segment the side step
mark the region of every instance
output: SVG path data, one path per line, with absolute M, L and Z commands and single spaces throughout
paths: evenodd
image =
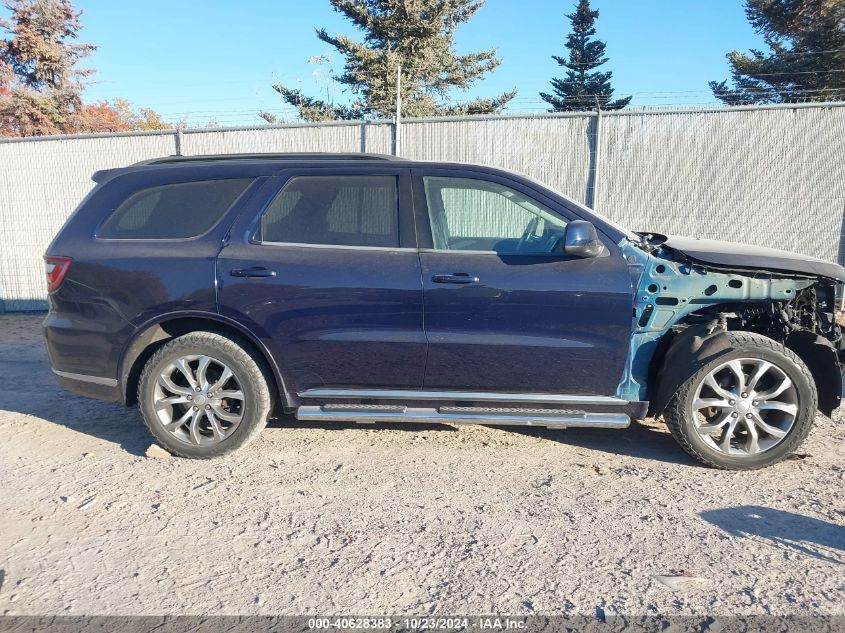
M 602 428 L 628 428 L 631 419 L 625 414 L 613 413 L 588 413 L 576 410 L 521 408 L 495 408 L 450 406 L 434 408 L 415 408 L 398 405 L 328 404 L 320 406 L 300 406 L 296 413 L 297 420 L 306 421 L 349 421 L 366 424 L 385 422 L 500 425 L 535 426 L 554 428 L 581 427 Z

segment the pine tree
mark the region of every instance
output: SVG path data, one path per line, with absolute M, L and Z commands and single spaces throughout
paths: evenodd
M 81 26 L 79 19 L 81 12 L 75 10 L 69 0 L 9 0 L 3 4 L 11 13 L 10 20 L 0 20 L 0 28 L 7 32 L 7 37 L 0 40 L 0 134 L 20 136 L 51 134 L 74 131 L 75 125 L 74 115 L 82 106 L 81 92 L 82 82 L 92 71 L 78 68 L 76 64 L 96 49 L 92 44 L 71 43 L 78 37 Z
M 401 66 L 402 116 L 422 116 L 495 113 L 500 111 L 516 95 L 515 90 L 493 98 L 480 98 L 460 103 L 452 103 L 454 90 L 464 91 L 501 64 L 494 49 L 459 56 L 454 50 L 453 40 L 456 27 L 470 20 L 485 0 L 329 0 L 334 9 L 345 16 L 364 33 L 363 43 L 343 35 L 331 36 L 323 28 L 317 31 L 318 38 L 337 49 L 345 58 L 344 71 L 333 79 L 356 96 L 350 105 L 338 105 L 324 100 L 303 95 L 300 90 L 279 85 L 273 86 L 285 102 L 296 107 L 301 117 L 310 121 L 345 119 L 385 118 L 393 116 L 395 108 L 397 68 Z M 275 122 L 275 117 L 264 112 L 265 120 Z
M 845 100 L 845 0 L 746 0 L 746 17 L 771 50 L 767 53 L 753 49 L 748 55 L 735 50 L 727 54 L 731 69 L 733 87 L 727 81 L 709 82 L 709 86 L 717 98 L 729 105 L 807 101 Z
M 579 0 L 575 13 L 566 15 L 572 26 L 572 32 L 567 36 L 566 47 L 569 51 L 568 58 L 553 56 L 554 60 L 561 66 L 567 68 L 565 79 L 554 78 L 551 82 L 555 94 L 540 93 L 541 98 L 552 106 L 551 111 L 579 111 L 593 109 L 599 107 L 604 110 L 615 110 L 623 108 L 630 102 L 631 97 L 613 100 L 613 90 L 610 83 L 612 72 L 592 71 L 608 61 L 605 52 L 606 43 L 592 39 L 596 32 L 594 24 L 599 15 L 599 11 L 590 9 L 589 0 Z

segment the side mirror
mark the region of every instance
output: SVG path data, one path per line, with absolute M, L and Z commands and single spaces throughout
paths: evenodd
M 602 242 L 599 240 L 595 226 L 590 222 L 582 220 L 576 220 L 571 222 L 567 225 L 564 237 L 564 253 L 583 258 L 593 258 L 601 255 L 604 249 Z

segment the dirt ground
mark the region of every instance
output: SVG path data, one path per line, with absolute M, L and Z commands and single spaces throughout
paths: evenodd
M 5 315 L 0 324 L 0 614 L 464 614 L 483 613 L 532 614 L 845 614 L 845 427 L 841 410 L 832 421 L 821 416 L 800 454 L 770 469 L 748 473 L 721 472 L 698 466 L 678 448 L 659 421 L 626 430 L 511 430 L 488 427 L 311 425 L 288 420 L 273 422 L 254 444 L 227 459 L 207 462 L 144 457 L 151 440 L 136 410 L 79 398 L 60 390 L 51 375 L 40 336 L 41 315 Z M 662 582 L 655 576 L 695 576 Z

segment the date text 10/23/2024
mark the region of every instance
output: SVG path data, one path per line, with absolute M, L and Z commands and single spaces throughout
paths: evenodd
M 406 630 L 457 630 L 461 631 L 470 629 L 481 630 L 521 630 L 526 628 L 527 623 L 524 619 L 503 617 L 485 616 L 475 617 L 408 617 L 402 618 L 380 617 L 354 617 L 312 618 L 308 619 L 308 628 L 314 630 L 390 630 L 396 628 Z

